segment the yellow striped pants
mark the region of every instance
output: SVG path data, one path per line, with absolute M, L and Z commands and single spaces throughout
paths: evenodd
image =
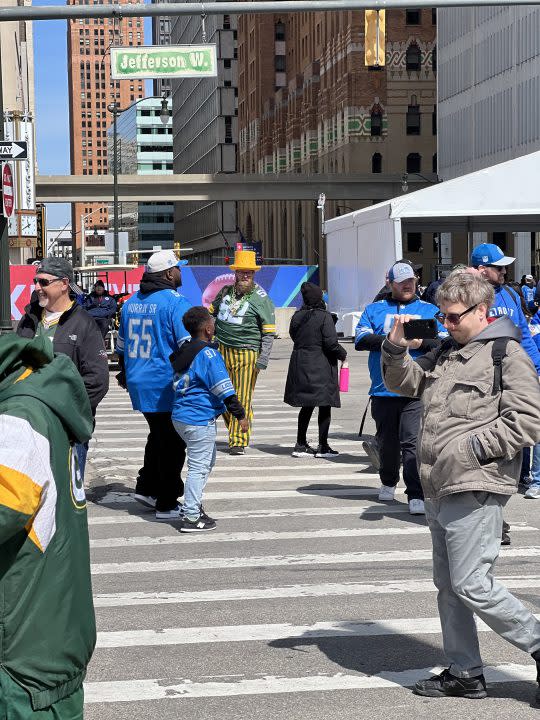
M 224 346 L 220 342 L 219 349 L 224 359 L 226 367 L 239 400 L 245 410 L 249 423 L 249 429 L 247 433 L 241 431 L 238 420 L 227 413 L 223 414 L 229 433 L 229 447 L 241 446 L 246 447 L 249 443 L 253 418 L 252 399 L 259 370 L 255 366 L 259 355 L 257 351 Z

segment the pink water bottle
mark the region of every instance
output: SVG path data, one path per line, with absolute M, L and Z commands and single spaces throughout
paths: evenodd
M 349 388 L 349 367 L 347 362 L 343 362 L 340 370 L 339 379 L 339 388 L 340 392 L 348 392 Z

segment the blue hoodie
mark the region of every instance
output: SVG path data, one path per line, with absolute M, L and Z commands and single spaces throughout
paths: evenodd
M 494 302 L 489 312 L 489 318 L 502 317 L 507 316 L 516 326 L 520 328 L 522 335 L 521 343 L 523 348 L 528 354 L 534 365 L 538 374 L 540 374 L 540 353 L 535 342 L 532 337 L 528 324 L 522 309 L 520 300 L 515 292 L 511 289 L 505 286 L 495 287 L 495 297 Z

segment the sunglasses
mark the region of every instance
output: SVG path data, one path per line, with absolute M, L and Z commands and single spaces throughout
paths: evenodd
M 435 313 L 435 318 L 442 324 L 447 321 L 453 325 L 458 325 L 463 317 L 478 307 L 478 303 L 467 309 L 461 313 L 450 313 L 446 314 L 441 312 Z
M 35 277 L 33 280 L 33 284 L 35 285 L 39 285 L 42 287 L 47 287 L 51 284 L 68 278 L 56 278 L 52 280 L 48 279 Z

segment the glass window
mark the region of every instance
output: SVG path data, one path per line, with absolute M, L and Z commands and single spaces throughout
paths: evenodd
M 417 173 L 421 172 L 421 156 L 417 153 L 411 153 L 407 156 L 407 160 L 406 169 L 407 173 Z
M 382 136 L 382 122 L 383 118 L 380 108 L 373 108 L 371 112 L 371 136 Z
M 406 69 L 409 71 L 419 71 L 421 68 L 421 52 L 419 47 L 416 43 L 412 43 L 407 49 L 406 54 Z
M 406 118 L 406 135 L 421 135 L 421 117 L 419 105 L 414 105 L 409 105 L 408 108 Z
M 406 25 L 421 25 L 421 10 L 406 10 Z
M 406 233 L 407 251 L 410 252 L 422 252 L 422 234 L 417 232 Z
M 275 26 L 275 40 L 278 41 L 284 41 L 285 39 L 285 25 L 282 21 L 278 21 Z
M 382 173 L 382 155 L 379 153 L 375 153 L 372 157 L 372 173 L 379 174 L 377 173 Z

